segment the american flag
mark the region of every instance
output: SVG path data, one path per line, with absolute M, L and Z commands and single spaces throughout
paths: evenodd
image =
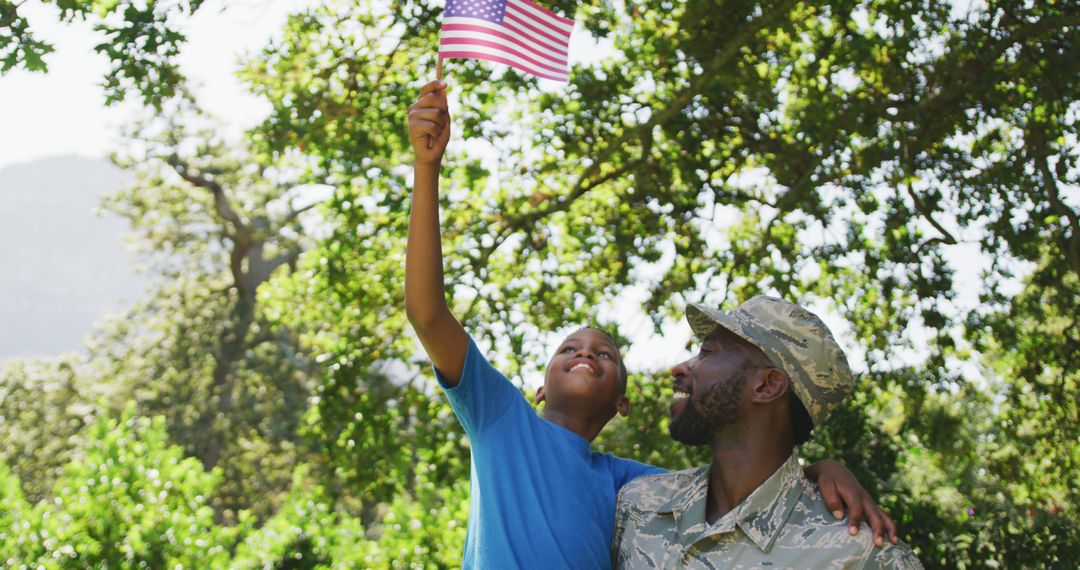
M 575 21 L 560 16 L 528 0 L 448 0 L 444 11 L 439 48 L 439 58 L 476 58 L 501 63 L 546 79 L 568 82 L 568 44 Z

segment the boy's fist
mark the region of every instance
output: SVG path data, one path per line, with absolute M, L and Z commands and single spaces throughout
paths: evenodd
M 415 161 L 419 163 L 436 163 L 440 162 L 450 137 L 451 128 L 446 93 L 448 85 L 445 81 L 435 79 L 421 88 L 417 101 L 408 108 L 408 129 L 415 155 Z

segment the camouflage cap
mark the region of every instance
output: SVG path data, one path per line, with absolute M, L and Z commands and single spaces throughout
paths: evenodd
M 687 306 L 687 319 L 695 335 L 702 340 L 721 326 L 762 350 L 773 365 L 785 371 L 791 379 L 794 392 L 807 409 L 815 425 L 820 424 L 828 415 L 854 388 L 854 379 L 843 351 L 823 321 L 816 315 L 796 304 L 774 297 L 756 296 L 729 313 L 692 304 Z

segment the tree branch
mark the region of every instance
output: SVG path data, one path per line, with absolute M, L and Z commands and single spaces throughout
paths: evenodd
M 245 240 L 251 231 L 233 209 L 221 185 L 215 181 L 199 174 L 191 171 L 187 164 L 182 161 L 175 154 L 166 159 L 167 164 L 183 179 L 193 185 L 207 190 L 211 193 L 214 199 L 216 213 L 236 230 L 238 236 L 243 235 Z
M 325 202 L 322 199 L 301 208 L 292 210 L 288 213 L 282 221 L 282 225 L 288 224 L 296 219 L 303 213 L 312 209 L 317 206 L 318 206 Z
M 931 139 L 926 133 L 929 129 L 950 124 L 942 119 L 930 121 L 924 120 L 928 115 L 942 117 L 950 113 L 963 112 L 963 107 L 954 104 L 954 100 L 972 92 L 972 80 L 984 77 L 988 68 L 994 64 L 1009 49 L 1015 45 L 1031 42 L 1036 37 L 1051 31 L 1080 26 L 1080 16 L 1059 16 L 1044 18 L 1000 39 L 966 59 L 952 52 L 948 52 L 940 59 L 952 63 L 926 81 L 928 94 L 914 105 L 901 108 L 894 120 L 898 122 L 911 121 L 923 125 L 923 132 L 917 139 Z
M 519 217 L 507 221 L 497 234 L 491 245 L 481 251 L 479 259 L 487 259 L 496 250 L 512 235 L 514 231 L 523 229 L 555 213 L 567 210 L 576 200 L 599 185 L 621 176 L 642 162 L 644 158 L 640 158 L 593 180 L 586 182 L 589 173 L 579 179 L 577 186 L 568 194 L 558 199 L 547 202 L 548 206 L 527 213 Z M 589 172 L 595 172 L 601 163 L 597 161 L 591 166 Z
M 932 239 L 919 246 L 919 249 L 930 243 L 937 242 L 953 245 L 958 243 L 957 239 L 934 219 L 933 213 L 918 197 L 913 190 L 910 184 L 902 184 L 906 192 L 913 202 L 916 210 L 924 220 L 927 222 L 936 230 L 943 235 L 941 237 Z
M 1080 215 L 1061 200 L 1057 181 L 1049 165 L 1049 151 L 1044 133 L 1040 129 L 1031 133 L 1035 149 L 1035 166 L 1041 175 L 1043 188 L 1046 192 L 1052 210 L 1065 218 L 1068 222 L 1070 231 L 1064 236 L 1067 243 L 1067 250 L 1066 254 L 1073 271 L 1080 274 Z
M 301 252 L 299 249 L 293 248 L 280 254 L 266 262 L 266 276 L 272 275 L 275 270 L 282 265 L 287 264 L 292 264 L 299 256 Z

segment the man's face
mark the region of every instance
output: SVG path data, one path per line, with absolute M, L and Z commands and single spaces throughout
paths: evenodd
M 620 379 L 620 353 L 609 337 L 601 331 L 585 328 L 566 337 L 557 349 L 548 366 L 545 378 L 544 397 L 549 406 L 570 399 L 582 399 L 597 403 L 598 409 L 616 405 L 624 396 L 624 388 Z
M 721 332 L 709 336 L 702 344 L 697 355 L 673 367 L 672 373 L 675 378 L 675 390 L 677 398 L 670 408 L 671 420 L 669 429 L 671 437 L 677 441 L 692 445 L 711 444 L 716 436 L 731 428 L 739 418 L 743 392 L 750 369 L 757 368 L 746 349 L 728 333 Z

